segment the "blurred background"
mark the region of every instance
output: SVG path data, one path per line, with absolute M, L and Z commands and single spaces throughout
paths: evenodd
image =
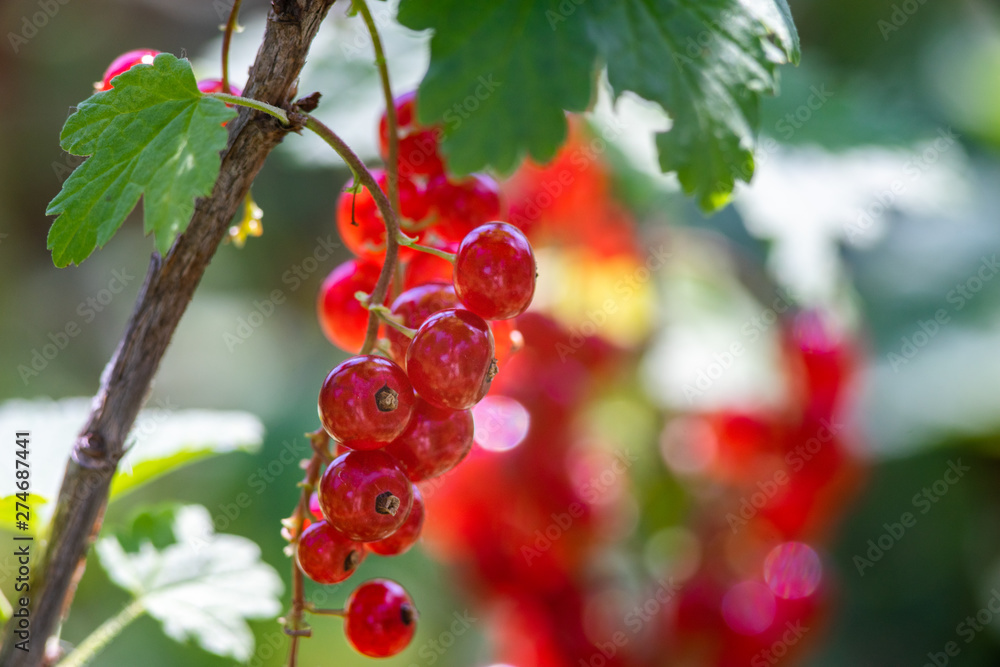
M 662 114 L 638 101 L 599 99 L 562 160 L 582 150 L 591 164 L 566 205 L 530 210 L 548 171 L 529 167 L 506 186 L 511 215 L 535 225 L 541 275 L 536 307 L 560 323 L 556 334 L 534 319 L 524 326 L 529 355 L 543 366 L 567 344 L 591 381 L 565 410 L 576 426 L 563 475 L 580 495 L 617 452 L 641 461 L 598 493 L 572 555 L 553 549 L 557 565 L 585 569 L 587 584 L 571 605 L 591 646 L 614 633 L 607 609 L 625 611 L 648 583 L 672 577 L 681 590 L 664 606 L 663 641 L 644 664 L 669 664 L 992 665 L 1000 663 L 1000 486 L 1000 390 L 1000 260 L 1000 160 L 1000 6 L 978 1 L 798 0 L 791 3 L 803 44 L 802 66 L 782 69 L 782 96 L 765 101 L 757 175 L 722 212 L 707 218 L 653 167 L 650 130 L 666 127 Z M 41 27 L 26 27 L 39 8 L 34 0 L 6 0 L 0 11 L 0 310 L 0 399 L 90 396 L 118 340 L 147 267 L 152 244 L 134 213 L 111 242 L 80 266 L 57 271 L 46 248 L 46 206 L 78 161 L 59 149 L 59 129 L 114 56 L 143 46 L 190 57 L 200 77 L 218 77 L 219 29 L 229 4 L 186 1 L 69 0 Z M 153 405 L 249 411 L 262 418 L 267 436 L 259 452 L 221 455 L 171 473 L 108 508 L 106 525 L 123 522 L 135 507 L 174 499 L 207 506 L 217 531 L 247 536 L 289 583 L 279 524 L 297 499 L 301 470 L 279 462 L 283 450 L 307 455 L 305 431 L 316 429 L 316 388 L 345 354 L 328 343 L 316 322 L 315 301 L 322 279 L 350 253 L 313 254 L 337 241 L 333 209 L 347 173 L 318 141 L 291 135 L 268 162 L 252 191 L 263 212 L 264 237 L 220 248 L 177 332 L 153 386 Z M 488 432 L 468 464 L 431 499 L 428 544 L 396 559 L 369 558 L 347 584 L 308 591 L 336 607 L 358 581 L 382 575 L 404 582 L 423 615 L 413 647 L 387 665 L 489 665 L 535 641 L 551 608 L 490 578 L 522 567 L 541 577 L 517 546 L 537 547 L 533 525 L 509 555 L 520 563 L 487 564 L 482 552 L 501 548 L 475 529 L 545 476 L 494 479 L 483 457 L 503 449 L 526 452 L 540 436 Z M 372 161 L 380 106 L 367 40 L 338 2 L 315 47 L 299 91 L 324 93 L 318 114 Z M 141 617 L 95 660 L 96 665 L 225 665 L 233 662 L 167 639 L 155 621 Z M 93 562 L 83 578 L 62 638 L 77 643 L 128 599 Z M 427 38 L 398 29 L 379 6 L 396 91 L 413 89 L 427 66 Z M 366 665 L 344 642 L 338 618 L 316 618 L 301 664 Z M 242 83 L 260 37 L 266 3 L 247 0 L 233 54 L 233 81 Z M 286 643 L 274 620 L 253 623 L 258 643 L 251 665 L 284 665 Z M 81 329 L 55 357 L 32 367 L 33 356 L 73 322 Z M 813 435 L 825 445 L 801 484 L 790 452 L 810 462 Z M 488 405 L 505 422 L 524 415 L 498 399 Z M 527 391 L 514 372 L 501 390 L 515 399 Z M 241 492 L 251 494 L 251 505 L 229 517 L 227 509 Z M 769 467 L 775 456 L 792 468 L 788 485 Z M 706 638 L 724 636 L 728 654 L 713 657 Z M 563 365 L 547 371 L 556 384 L 575 376 Z M 457 516 L 474 500 L 487 508 L 481 517 Z M 588 356 L 596 339 L 610 351 L 597 362 Z M 470 488 L 478 480 L 494 494 L 493 505 Z M 806 629 L 789 640 L 782 617 Z M 542 532 L 557 512 L 542 502 Z M 804 594 L 783 596 L 781 586 L 807 585 Z M 754 558 L 755 577 L 738 577 L 746 560 Z M 456 626 L 456 612 L 482 620 Z M 805 543 L 772 556 L 772 546 Z

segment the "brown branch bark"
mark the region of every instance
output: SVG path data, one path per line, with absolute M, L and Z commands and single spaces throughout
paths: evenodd
M 7 667 L 37 667 L 43 663 L 46 642 L 56 629 L 71 598 L 107 501 L 110 482 L 123 451 L 124 440 L 146 396 L 152 379 L 175 330 L 203 274 L 269 152 L 279 143 L 288 130 L 270 117 L 245 107 L 231 124 L 229 145 L 224 153 L 220 174 L 210 198 L 199 200 L 187 231 L 180 237 L 165 257 L 153 256 L 138 300 L 114 355 L 104 371 L 88 422 L 78 437 L 64 475 L 48 547 L 31 583 L 31 621 L 30 652 L 14 649 L 13 623 L 8 624 L 0 656 L 0 665 Z M 296 91 L 297 80 L 312 41 L 334 0 L 273 0 L 264 38 L 249 76 L 246 96 L 289 109 Z

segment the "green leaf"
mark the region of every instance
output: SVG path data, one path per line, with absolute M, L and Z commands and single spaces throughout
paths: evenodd
M 260 420 L 248 413 L 235 411 L 169 410 L 169 401 L 162 401 L 163 408 L 149 408 L 141 411 L 127 440 L 129 448 L 119 465 L 111 484 L 111 501 L 175 469 L 208 457 L 232 451 L 256 452 L 263 442 L 264 430 Z M 68 398 L 57 401 L 16 399 L 0 404 L 0 432 L 31 431 L 28 462 L 31 466 L 32 520 L 32 532 L 43 533 L 55 509 L 54 503 L 42 504 L 44 500 L 56 498 L 68 458 L 77 436 L 89 415 L 91 398 Z M 0 475 L 0 499 L 17 494 L 13 475 Z
M 145 610 L 160 622 L 166 635 L 179 642 L 193 640 L 204 650 L 241 661 L 247 660 L 253 654 L 254 638 L 246 620 L 273 618 L 280 611 L 283 586 L 280 578 L 272 567 L 261 561 L 260 548 L 251 540 L 238 536 L 213 533 L 211 515 L 203 506 L 191 505 L 140 513 L 126 530 L 128 550 L 117 536 L 104 538 L 95 545 L 101 564 L 113 582 L 132 593 Z M 147 536 L 159 536 L 156 542 Z
M 663 171 L 676 171 L 685 190 L 696 195 L 703 209 L 714 210 L 727 202 L 737 179 L 749 180 L 754 170 L 753 153 L 761 95 L 777 93 L 776 66 L 799 59 L 798 37 L 785 0 L 567 0 L 520 0 L 485 4 L 458 1 L 402 0 L 398 21 L 413 29 L 433 29 L 430 66 L 418 92 L 421 122 L 442 122 L 446 133 L 443 147 L 453 171 L 465 173 L 491 166 L 507 172 L 527 153 L 541 162 L 549 158 L 565 138 L 564 110 L 581 111 L 592 99 L 598 56 L 607 67 L 609 81 L 616 95 L 629 91 L 660 105 L 672 117 L 672 128 L 656 137 Z M 482 84 L 491 74 L 499 85 L 491 88 Z
M 114 89 L 97 93 L 80 104 L 64 125 L 61 135 L 61 148 L 74 155 L 91 156 L 72 173 L 45 212 L 58 216 L 48 234 L 48 246 L 58 267 L 82 261 L 111 238 L 143 196 L 144 230 L 155 235 L 156 249 L 165 254 L 179 234 L 185 230 L 193 212 L 195 198 L 210 195 L 220 168 L 220 153 L 226 145 L 227 133 L 222 124 L 237 114 L 222 103 L 199 92 L 188 60 L 160 53 L 151 65 L 137 65 L 114 79 Z
M 582 20 L 551 23 L 558 10 L 558 1 L 508 0 L 504 2 L 474 3 L 463 0 L 402 0 L 398 20 L 410 29 L 435 29 L 431 45 L 431 63 L 419 91 L 419 111 L 421 122 L 443 121 L 446 135 L 442 147 L 452 171 L 463 175 L 489 165 L 505 173 L 513 169 L 528 154 L 541 163 L 549 160 L 566 138 L 567 128 L 563 110 L 583 111 L 590 101 L 596 49 L 588 38 Z
M 777 92 L 776 65 L 798 57 L 797 38 L 787 16 L 787 5 L 781 11 L 771 0 L 615 0 L 590 0 L 581 8 L 586 14 L 592 38 L 597 41 L 608 64 L 608 80 L 617 95 L 629 90 L 663 107 L 673 120 L 671 129 L 656 136 L 662 170 L 676 172 L 685 191 L 696 196 L 703 210 L 714 210 L 728 203 L 736 179 L 749 181 L 754 169 L 753 152 L 761 95 Z

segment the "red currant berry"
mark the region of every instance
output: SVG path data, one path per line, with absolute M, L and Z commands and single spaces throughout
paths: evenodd
M 420 175 L 430 176 L 443 173 L 444 167 L 438 148 L 439 129 L 423 127 L 417 121 L 415 92 L 410 92 L 398 97 L 395 101 L 399 142 L 398 170 L 400 174 L 405 176 Z M 384 159 L 388 159 L 388 146 L 389 142 L 387 114 L 383 113 L 379 125 L 379 148 Z
M 403 587 L 394 581 L 383 579 L 375 579 L 363 583 L 351 594 L 346 603 L 345 632 L 348 642 L 359 652 L 370 657 L 388 657 L 399 653 L 408 646 L 414 635 L 418 616 L 415 606 Z
M 509 319 L 523 313 L 529 306 L 534 295 L 536 275 L 536 267 L 532 248 L 523 233 L 512 225 L 502 222 L 492 222 L 477 227 L 464 238 L 457 252 L 454 269 L 454 284 L 458 295 L 465 307 L 486 319 L 495 320 Z
M 339 234 L 350 251 L 360 257 L 376 260 L 380 260 L 385 255 L 386 245 L 386 229 L 384 221 L 373 197 L 367 188 L 362 187 L 356 193 L 349 190 L 342 192 L 338 200 L 336 219 Z M 429 207 L 423 192 L 412 180 L 401 177 L 398 183 L 399 187 L 401 215 L 407 220 L 420 221 L 428 215 Z M 388 191 L 387 176 L 382 170 L 372 170 L 383 193 Z M 405 255 L 413 252 L 405 248 L 401 250 Z
M 402 134 L 407 134 L 416 122 L 415 107 L 416 91 L 411 91 L 395 97 L 394 104 L 397 117 L 397 129 Z M 388 120 L 387 113 L 383 112 L 379 124 L 379 148 L 384 159 L 388 157 Z
M 110 84 L 112 79 L 128 70 L 133 66 L 139 64 L 152 64 L 155 58 L 160 52 L 155 50 L 145 49 L 140 49 L 127 52 L 118 57 L 109 65 L 104 74 L 99 89 L 101 91 L 110 90 L 113 86 Z
M 417 482 L 432 478 L 448 472 L 466 457 L 472 447 L 474 439 L 474 422 L 471 410 L 454 410 L 439 408 L 418 397 L 412 418 L 404 433 L 383 449 L 394 457 L 412 482 Z
M 380 450 L 368 451 L 351 451 L 335 459 L 327 468 L 320 481 L 318 494 L 323 513 L 329 523 L 352 539 L 363 542 L 372 542 L 388 537 L 404 523 L 411 509 L 413 500 L 413 486 L 393 457 Z
M 414 500 L 410 513 L 403 525 L 387 538 L 367 544 L 367 549 L 382 556 L 394 556 L 403 554 L 411 548 L 419 538 L 424 521 L 425 510 L 422 497 L 418 489 L 414 486 L 413 491 Z
M 449 308 L 431 315 L 420 327 L 407 350 L 406 365 L 412 386 L 423 399 L 439 407 L 461 410 L 470 408 L 485 396 L 497 371 L 492 333 L 484 320 L 470 311 Z
M 222 81 L 218 79 L 207 79 L 198 81 L 197 85 L 199 90 L 204 93 L 217 93 L 224 92 Z M 237 96 L 242 96 L 242 90 L 238 87 L 230 83 L 228 93 Z M 228 104 L 227 104 L 227 106 L 233 106 Z
M 498 219 L 501 215 L 502 209 L 499 184 L 486 174 L 474 174 L 467 179 L 457 182 L 452 182 L 443 174 L 431 179 L 427 186 L 427 198 L 432 209 L 437 213 L 438 217 L 434 230 L 440 237 L 449 241 L 459 242 L 473 229 L 487 222 Z
M 412 329 L 418 328 L 431 315 L 441 310 L 460 307 L 453 285 L 441 283 L 432 283 L 407 290 L 398 296 L 391 307 L 392 314 L 398 317 L 403 325 Z M 406 352 L 411 340 L 405 335 L 392 327 L 386 327 L 386 335 L 390 344 L 390 352 L 399 364 L 404 364 Z
M 366 556 L 365 547 L 360 543 L 350 539 L 335 529 L 327 521 L 319 521 L 306 529 L 301 535 L 297 549 L 297 559 L 300 569 L 313 580 L 322 584 L 331 584 L 343 581 L 349 577 Z
M 403 369 L 390 360 L 374 355 L 364 355 L 351 358 L 341 363 L 329 373 L 320 390 L 318 404 L 320 418 L 326 431 L 335 439 L 355 450 L 377 449 L 400 435 L 406 427 L 412 414 L 415 400 L 413 389 Z
M 439 152 L 439 140 L 440 130 L 435 128 L 418 131 L 402 138 L 399 143 L 399 174 L 406 176 L 435 176 L 444 172 L 445 166 Z
M 349 260 L 333 270 L 324 281 L 319 293 L 317 305 L 317 313 L 322 330 L 328 339 L 335 345 L 348 352 L 357 352 L 363 344 L 367 328 L 369 313 L 358 301 L 355 297 L 356 292 L 361 291 L 369 293 L 373 290 L 379 277 L 380 269 L 379 264 L 358 260 Z

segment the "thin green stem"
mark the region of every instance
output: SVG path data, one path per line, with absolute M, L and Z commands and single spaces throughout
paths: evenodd
M 373 197 L 386 226 L 386 254 L 380 275 L 366 305 L 383 303 L 386 298 L 398 260 L 399 248 L 400 223 L 395 211 L 374 177 L 361 160 L 333 130 L 311 115 L 303 113 L 306 128 L 316 133 L 338 153 L 355 175 L 362 185 L 366 187 Z M 366 335 L 360 354 L 368 354 L 374 347 L 377 338 L 379 319 L 370 313 Z
M 398 136 L 398 120 L 391 88 L 384 48 L 373 17 L 367 4 L 366 0 L 353 0 L 353 4 L 359 11 L 371 37 L 375 54 L 375 63 L 379 73 L 386 109 L 388 144 L 388 163 L 387 170 L 388 178 L 389 198 L 395 211 L 400 211 L 398 164 L 399 141 Z
M 139 600 L 134 600 L 115 616 L 107 620 L 98 627 L 65 658 L 58 663 L 58 667 L 81 667 L 90 661 L 126 627 L 146 610 Z
M 416 243 L 414 240 L 400 233 L 398 241 L 400 245 L 405 246 L 418 251 L 434 255 L 451 263 L 455 262 L 456 255 L 446 251 Z
M 342 609 L 320 608 L 315 607 L 315 605 L 308 603 L 305 608 L 309 613 L 320 615 L 327 615 L 343 617 L 347 616 L 346 610 Z
M 234 0 L 225 28 L 222 47 L 222 55 L 221 76 L 222 90 L 227 93 L 230 91 L 228 72 L 229 56 L 232 34 L 236 28 L 238 15 L 242 0 Z
M 290 125 L 287 113 L 282 109 L 264 102 L 243 97 L 233 95 L 226 93 L 206 93 L 205 96 L 215 98 L 227 103 L 251 108 L 268 114 L 278 119 L 285 127 Z

